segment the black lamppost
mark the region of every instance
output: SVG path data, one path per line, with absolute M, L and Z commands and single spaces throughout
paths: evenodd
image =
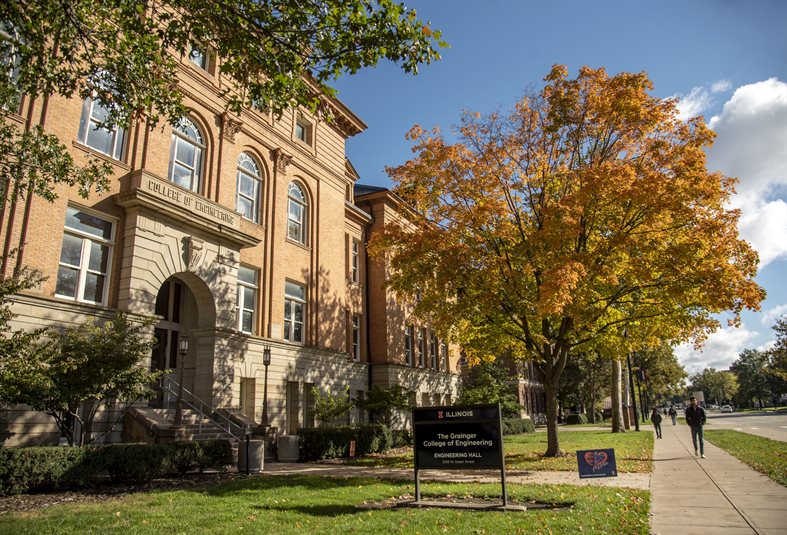
M 268 376 L 268 368 L 270 364 L 271 360 L 271 350 L 270 346 L 266 345 L 263 349 L 263 363 L 265 368 L 264 377 L 264 386 L 263 403 L 261 424 L 264 426 L 268 426 L 267 398 Z
M 179 378 L 178 392 L 176 404 L 175 425 L 182 425 L 183 397 L 183 390 L 185 358 L 189 348 L 189 340 L 187 336 L 182 336 L 179 340 L 179 352 L 181 357 L 180 361 Z

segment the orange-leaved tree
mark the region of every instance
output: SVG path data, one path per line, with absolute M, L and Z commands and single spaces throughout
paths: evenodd
M 737 234 L 738 213 L 726 207 L 735 180 L 707 170 L 705 152 L 715 136 L 699 118 L 684 122 L 678 119 L 675 100 L 649 96 L 652 85 L 645 73 L 622 73 L 611 77 L 602 69 L 582 68 L 576 79 L 569 79 L 565 66 L 554 66 L 542 90 L 524 97 L 508 115 L 465 113 L 456 133 L 457 142 L 448 142 L 438 130 L 411 129 L 415 158 L 389 171 L 397 193 L 421 214 L 408 225 L 389 224 L 372 244 L 372 251 L 390 265 L 389 283 L 401 296 L 418 297 L 417 313 L 426 315 L 468 349 L 495 354 L 506 352 L 534 362 L 546 391 L 548 432 L 547 456 L 559 455 L 556 396 L 559 378 L 572 352 L 597 345 L 618 343 L 617 359 L 628 344 L 653 345 L 655 336 L 672 341 L 702 338 L 720 325 L 714 314 L 730 310 L 735 322 L 744 308 L 757 308 L 765 293 L 753 280 L 758 264 L 757 254 Z M 632 339 L 632 332 L 645 333 L 651 339 Z M 621 334 L 629 326 L 628 342 Z

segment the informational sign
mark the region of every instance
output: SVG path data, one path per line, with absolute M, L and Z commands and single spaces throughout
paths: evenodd
M 505 470 L 502 437 L 502 423 L 499 405 L 478 405 L 470 406 L 425 407 L 413 409 L 416 503 L 420 503 L 420 469 L 499 469 L 501 474 L 503 507 L 508 505 L 505 477 Z
M 413 410 L 415 453 L 415 463 L 417 468 L 460 469 L 503 469 L 502 438 L 499 408 L 496 404 L 479 406 L 417 408 Z
M 608 449 L 586 450 L 577 450 L 577 456 L 580 479 L 581 478 L 616 477 L 617 471 L 614 449 Z

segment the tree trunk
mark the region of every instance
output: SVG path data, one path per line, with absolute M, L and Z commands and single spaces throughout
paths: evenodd
M 560 453 L 557 419 L 557 390 L 556 383 L 544 382 L 545 393 L 547 433 L 548 439 L 547 449 L 544 455 L 546 457 L 557 457 Z
M 621 368 L 621 363 L 618 359 L 613 360 L 612 379 L 612 433 L 620 433 L 625 432 L 623 424 L 622 399 Z

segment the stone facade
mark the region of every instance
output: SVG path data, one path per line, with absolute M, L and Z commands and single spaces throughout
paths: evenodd
M 291 110 L 280 118 L 251 109 L 237 116 L 225 113 L 215 59 L 207 72 L 183 58 L 180 78 L 189 111 L 189 127 L 135 125 L 123 134 L 90 129 L 91 103 L 57 97 L 33 100 L 23 97 L 16 121 L 38 120 L 68 146 L 77 164 L 92 158 L 109 162 L 115 173 L 108 190 L 84 200 L 68 187 L 57 186 L 58 199 L 51 203 L 38 198 L 10 201 L 2 208 L 2 240 L 5 255 L 17 247 L 20 252 L 1 266 L 7 276 L 17 263 L 40 271 L 47 277 L 41 285 L 15 298 L 15 328 L 75 325 L 92 316 L 102 321 L 116 310 L 159 318 L 154 335 L 160 342 L 147 365 L 182 372 L 184 387 L 214 407 L 234 407 L 260 422 L 264 387 L 263 350 L 268 347 L 273 355 L 268 370 L 268 421 L 283 435 L 312 422 L 313 389 L 338 392 L 348 385 L 354 397 L 364 394 L 373 385 L 406 384 L 419 404 L 445 402 L 457 397 L 457 350 L 451 347 L 444 367 L 408 365 L 404 353 L 404 327 L 408 307 L 397 303 L 383 286 L 386 268 L 368 260 L 365 249 L 368 237 L 399 208 L 393 204 L 378 205 L 378 197 L 394 197 L 382 191 L 356 198 L 354 188 L 359 177 L 345 157 L 345 139 L 366 129 L 364 123 L 339 101 L 327 99 L 336 119 L 330 123 L 303 110 Z M 58 442 L 52 421 L 18 407 L 2 416 L 0 431 L 6 445 Z M 187 335 L 190 347 L 183 360 L 178 353 L 178 342 Z M 350 419 L 363 420 L 357 411 Z

